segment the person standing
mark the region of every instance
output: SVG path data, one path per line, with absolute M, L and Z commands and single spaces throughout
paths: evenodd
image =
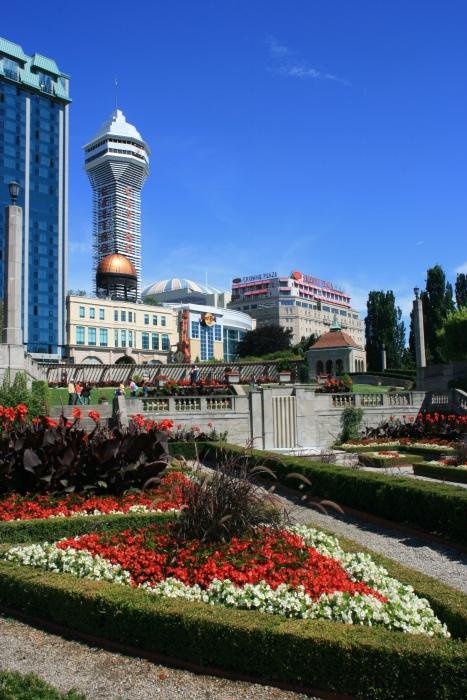
M 68 384 L 68 405 L 74 405 L 75 403 L 76 398 L 75 391 L 75 386 L 74 382 L 70 380 Z
M 84 405 L 89 405 L 90 403 L 91 386 L 87 383 L 84 383 L 81 393 L 81 397 Z
M 78 381 L 75 385 L 75 404 L 79 404 L 83 405 L 83 401 L 81 397 L 82 390 L 82 386 L 81 386 Z

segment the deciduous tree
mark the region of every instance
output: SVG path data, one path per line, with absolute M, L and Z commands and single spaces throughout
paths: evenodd
M 444 362 L 444 358 L 439 334 L 443 327 L 449 313 L 454 310 L 453 293 L 452 287 L 450 283 L 446 281 L 446 277 L 444 272 L 439 264 L 427 270 L 426 287 L 420 294 L 423 304 L 424 328 L 427 362 L 436 364 Z
M 405 355 L 405 328 L 400 308 L 396 307 L 394 293 L 390 291 L 370 291 L 367 304 L 367 315 L 365 319 L 365 329 L 368 370 L 380 371 L 382 366 L 381 353 L 383 345 L 386 349 L 387 368 L 398 368 L 402 367 Z
M 269 353 L 289 349 L 291 344 L 292 331 L 284 328 L 278 325 L 270 324 L 259 327 L 246 333 L 244 337 L 237 345 L 237 353 L 239 357 L 256 356 L 262 356 Z

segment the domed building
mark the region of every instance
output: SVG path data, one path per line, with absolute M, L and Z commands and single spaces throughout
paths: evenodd
M 231 293 L 203 283 L 196 282 L 186 278 L 171 278 L 154 282 L 143 290 L 142 295 L 143 301 L 149 301 L 152 303 L 188 303 L 213 306 L 221 308 L 225 308 L 230 300 Z
M 96 289 L 98 298 L 108 298 L 113 300 L 136 301 L 137 295 L 137 274 L 134 264 L 125 256 L 118 253 L 113 253 L 103 258 L 98 265 L 96 273 Z

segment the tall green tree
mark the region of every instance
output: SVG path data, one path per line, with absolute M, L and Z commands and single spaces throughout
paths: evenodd
M 467 306 L 462 306 L 461 308 L 448 314 L 442 330 L 440 331 L 439 336 L 440 342 L 444 357 L 446 361 L 463 361 L 467 360 Z
M 396 307 L 394 293 L 390 291 L 370 291 L 367 303 L 367 315 L 365 319 L 365 329 L 368 370 L 381 371 L 382 363 L 381 353 L 383 345 L 386 347 L 387 368 L 399 368 L 403 366 L 405 355 L 405 326 L 402 320 L 402 313 L 399 307 Z
M 467 275 L 464 273 L 459 273 L 456 278 L 455 285 L 455 295 L 457 308 L 459 309 L 462 307 L 467 307 Z
M 244 337 L 237 345 L 237 353 L 239 357 L 260 356 L 270 353 L 289 349 L 291 344 L 292 331 L 284 328 L 278 325 L 270 324 L 259 327 L 246 333 Z
M 444 357 L 439 334 L 443 327 L 447 318 L 448 314 L 454 310 L 453 293 L 452 287 L 450 283 L 446 281 L 445 273 L 440 265 L 437 265 L 427 270 L 426 287 L 420 294 L 423 304 L 424 330 L 427 362 L 436 364 L 444 362 Z

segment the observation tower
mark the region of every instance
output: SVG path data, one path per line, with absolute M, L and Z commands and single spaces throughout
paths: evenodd
M 106 256 L 117 253 L 127 257 L 134 267 L 137 277 L 136 300 L 140 300 L 141 292 L 141 189 L 149 173 L 149 148 L 135 127 L 127 122 L 122 110 L 116 109 L 89 143 L 84 146 L 85 156 L 85 166 L 93 191 L 93 253 L 94 293 L 98 292 L 96 276 L 100 263 Z

